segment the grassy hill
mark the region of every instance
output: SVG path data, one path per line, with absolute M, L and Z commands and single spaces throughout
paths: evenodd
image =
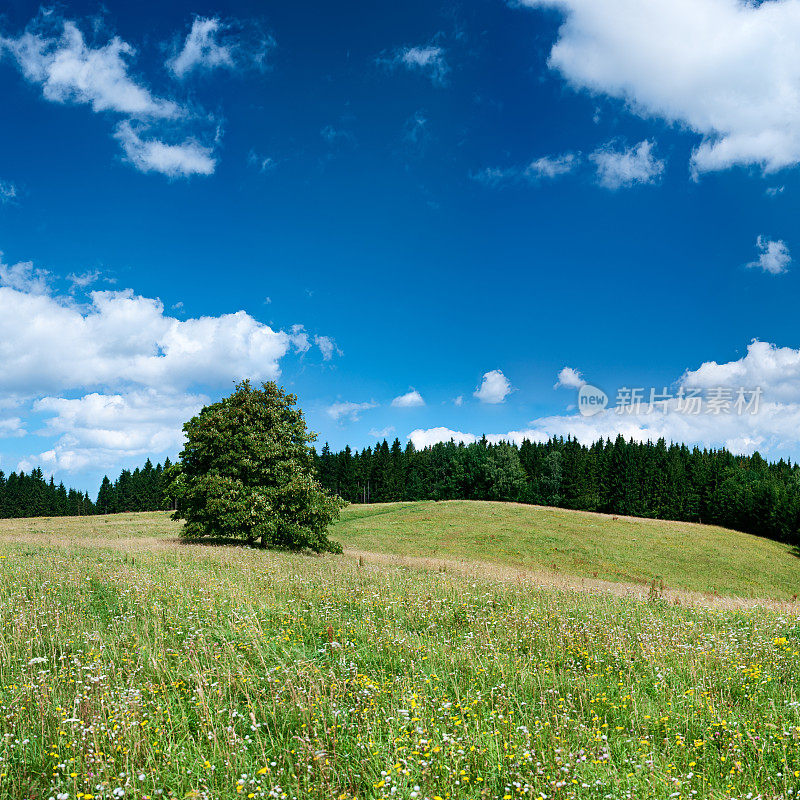
M 167 514 L 0 521 L 0 799 L 116 800 L 182 798 L 214 800 L 438 800 L 581 800 L 691 798 L 794 798 L 800 790 L 800 622 L 790 603 L 779 609 L 687 606 L 614 595 L 542 590 L 532 582 L 497 579 L 487 565 L 558 566 L 591 573 L 591 559 L 625 580 L 649 575 L 646 556 L 667 563 L 670 548 L 688 548 L 695 557 L 718 546 L 725 560 L 710 563 L 711 583 L 788 592 L 793 555 L 773 544 L 723 531 L 495 504 L 420 504 L 348 509 L 335 530 L 351 555 L 317 557 L 220 546 L 180 544 Z M 477 567 L 470 575 L 358 560 L 354 550 L 428 554 L 433 547 L 439 557 L 467 559 Z M 739 572 L 749 557 L 777 575 L 748 584 Z M 702 572 L 688 556 L 672 570 L 677 580 L 701 582 Z
M 730 596 L 790 600 L 800 593 L 800 559 L 795 549 L 769 540 L 713 526 L 597 514 L 517 504 L 473 501 L 451 501 L 380 504 L 347 506 L 330 534 L 349 551 L 432 561 L 433 565 L 454 559 L 479 568 L 486 565 L 644 586 L 659 578 L 669 588 Z M 84 518 L 0 520 L 0 539 L 75 546 L 82 543 L 98 547 L 133 547 L 144 538 L 155 546 L 164 547 L 179 534 L 180 524 L 171 521 L 167 513 L 113 515 Z
M 800 559 L 793 548 L 769 540 L 713 526 L 688 523 L 613 516 L 517 504 L 470 501 L 450 501 L 349 506 L 331 533 L 347 548 L 406 556 L 465 560 L 533 570 L 554 570 L 566 575 L 630 583 L 648 583 L 660 577 L 668 587 L 728 595 L 789 599 L 800 593 Z

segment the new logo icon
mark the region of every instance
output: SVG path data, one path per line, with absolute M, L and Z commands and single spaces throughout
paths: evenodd
M 579 388 L 578 397 L 578 408 L 581 415 L 586 416 L 592 416 L 600 412 L 606 408 L 608 404 L 608 397 L 603 391 L 589 384 L 585 384 Z

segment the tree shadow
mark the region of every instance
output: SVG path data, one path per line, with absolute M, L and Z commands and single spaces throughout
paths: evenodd
M 239 548 L 251 550 L 261 550 L 262 548 L 257 544 L 251 544 L 238 538 L 228 537 L 213 537 L 191 538 L 178 537 L 177 542 L 182 545 L 187 546 L 213 546 L 233 548 Z
M 211 546 L 235 549 L 242 549 L 251 551 L 281 553 L 319 557 L 326 555 L 326 553 L 318 553 L 308 549 L 294 550 L 289 548 L 275 547 L 263 547 L 257 542 L 251 544 L 241 539 L 230 537 L 213 537 L 191 538 L 178 537 L 175 541 L 181 545 L 199 547 Z

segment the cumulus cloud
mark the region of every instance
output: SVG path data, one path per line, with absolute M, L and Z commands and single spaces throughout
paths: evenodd
M 559 373 L 557 381 L 553 388 L 563 387 L 579 389 L 587 383 L 580 372 L 570 367 L 565 366 Z
M 13 438 L 25 436 L 27 432 L 20 417 L 7 417 L 5 418 L 0 418 L 0 438 Z
M 377 63 L 391 69 L 402 68 L 421 73 L 428 77 L 435 86 L 446 86 L 450 69 L 447 62 L 445 49 L 434 41 L 425 45 L 404 47 L 396 50 L 390 55 L 381 55 L 376 59 Z
M 411 390 L 406 393 L 396 397 L 392 401 L 391 405 L 394 407 L 404 408 L 419 407 L 425 405 L 424 399 L 418 391 L 412 388 Z
M 173 101 L 154 96 L 145 85 L 130 74 L 129 62 L 135 55 L 135 48 L 115 35 L 103 45 L 95 47 L 87 44 L 83 34 L 74 21 L 60 19 L 51 13 L 40 15 L 21 35 L 14 37 L 0 37 L 0 54 L 5 53 L 11 57 L 27 80 L 41 87 L 43 96 L 52 102 L 86 104 L 97 112 L 110 111 L 138 117 L 163 118 L 176 118 L 184 113 L 180 106 Z
M 243 312 L 182 320 L 166 315 L 161 301 L 136 295 L 131 290 L 91 292 L 88 308 L 44 294 L 27 293 L 4 285 L 0 290 L 0 392 L 38 393 L 85 387 L 134 385 L 176 390 L 203 383 L 221 385 L 243 376 L 267 380 L 280 376 L 279 362 L 292 348 L 293 333 L 274 330 Z
M 763 389 L 765 397 L 779 403 L 791 403 L 800 402 L 800 349 L 781 347 L 771 343 L 755 340 L 748 345 L 746 355 L 737 360 L 720 363 L 713 361 L 704 362 L 698 369 L 686 371 L 679 381 L 683 385 L 707 389 L 720 386 L 736 387 L 741 386 L 759 386 Z
M 480 385 L 473 394 L 477 399 L 484 403 L 493 404 L 498 404 L 504 402 L 505 398 L 513 391 L 512 385 L 500 369 L 486 372 L 483 377 Z
M 192 22 L 191 28 L 182 45 L 167 62 L 167 67 L 174 77 L 182 79 L 194 71 L 208 71 L 221 68 L 234 69 L 251 64 L 262 65 L 268 52 L 275 44 L 272 37 L 260 35 L 255 38 L 245 36 L 241 24 L 232 21 L 224 22 L 218 17 L 196 17 Z M 257 26 L 251 23 L 247 27 L 251 30 L 257 30 Z
M 462 442 L 466 444 L 474 443 L 479 438 L 470 433 L 466 433 L 449 429 L 445 427 L 437 427 L 428 429 L 418 429 L 411 432 L 407 437 L 413 444 L 416 449 L 423 449 L 439 442 L 447 442 L 452 440 L 457 443 Z
M 792 259 L 788 247 L 783 240 L 771 240 L 759 235 L 757 239 L 758 258 L 746 265 L 750 268 L 757 268 L 767 273 L 775 275 L 787 272 Z
M 544 441 L 554 436 L 573 436 L 586 445 L 603 438 L 615 438 L 618 434 L 639 441 L 663 439 L 706 447 L 724 446 L 736 453 L 750 453 L 757 449 L 763 453 L 796 458 L 800 450 L 800 350 L 754 340 L 742 358 L 726 362 L 707 361 L 693 370 L 687 370 L 668 392 L 673 397 L 651 409 L 646 391 L 641 407 L 619 413 L 613 406 L 591 417 L 571 414 L 542 417 L 532 421 L 526 429 L 487 434 L 487 441 Z M 417 446 L 426 446 L 439 441 L 477 441 L 477 435 L 442 428 L 412 431 L 407 437 Z M 701 392 L 706 399 L 700 413 L 687 413 L 686 399 L 693 391 Z M 717 394 L 729 404 L 719 413 L 709 412 L 708 397 Z M 736 409 L 740 390 L 744 389 L 744 401 L 750 403 L 756 393 L 759 398 L 755 408 Z
M 653 143 L 645 139 L 637 145 L 619 150 L 610 144 L 596 150 L 588 157 L 595 164 L 598 183 L 603 187 L 613 190 L 638 184 L 651 184 L 656 182 L 663 173 L 665 164 L 653 155 Z
M 725 169 L 735 165 L 760 165 L 767 173 L 800 163 L 800 4 L 795 0 L 755 3 L 738 0 L 604 0 L 519 0 L 519 5 L 535 8 L 557 8 L 565 17 L 549 58 L 549 64 L 576 88 L 621 99 L 633 113 L 678 124 L 702 137 L 691 160 L 696 172 Z
M 19 468 L 26 469 L 41 466 L 49 471 L 77 471 L 88 468 L 96 469 L 115 466 L 123 460 L 177 450 L 183 441 L 182 424 L 210 401 L 206 396 L 143 390 L 137 390 L 123 394 L 108 394 L 92 393 L 78 398 L 44 397 L 34 402 L 34 411 L 47 416 L 42 434 L 56 437 L 55 447 L 22 460 Z
M 143 138 L 139 129 L 126 120 L 117 126 L 115 137 L 122 147 L 128 161 L 142 172 L 157 172 L 171 178 L 186 177 L 197 174 L 202 175 L 210 175 L 215 171 L 216 161 L 212 155 L 212 148 L 207 147 L 192 139 L 188 139 L 178 144 L 170 144 L 155 138 Z
M 337 423 L 348 419 L 353 422 L 358 421 L 362 413 L 378 406 L 373 402 L 364 402 L 360 403 L 344 401 L 331 404 L 325 410 L 327 415 Z
M 79 303 L 72 294 L 53 294 L 51 274 L 26 262 L 9 266 L 0 261 L 0 409 L 14 409 L 13 416 L 0 416 L 0 437 L 22 436 L 31 419 L 42 420 L 36 434 L 52 438 L 53 446 L 22 461 L 24 469 L 40 464 L 50 470 L 74 471 L 90 467 L 116 466 L 125 459 L 174 451 L 181 440 L 181 424 L 209 400 L 206 394 L 229 390 L 238 379 L 275 380 L 281 376 L 281 362 L 290 352 L 303 353 L 311 347 L 311 337 L 301 324 L 277 331 L 242 312 L 180 320 L 166 312 L 160 300 L 135 294 L 132 290 L 89 292 L 86 303 Z M 87 274 L 85 284 L 96 276 Z

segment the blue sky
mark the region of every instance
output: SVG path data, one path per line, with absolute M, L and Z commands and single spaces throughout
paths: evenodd
M 100 475 L 179 451 L 181 422 L 203 404 L 228 392 L 237 378 L 276 379 L 298 394 L 311 426 L 334 447 L 368 445 L 380 434 L 422 444 L 451 436 L 544 437 L 552 434 L 656 436 L 777 456 L 800 456 L 800 357 L 795 314 L 800 98 L 793 29 L 800 29 L 800 2 L 785 0 L 746 7 L 733 0 L 663 0 L 633 5 L 625 0 L 481 0 L 468 3 L 274 3 L 66 4 L 50 10 L 14 1 L 0 20 L 0 252 L 0 469 L 41 466 L 67 482 L 94 490 Z M 587 380 L 614 399 L 619 387 L 757 387 L 764 392 L 758 415 L 615 413 L 583 418 L 575 410 L 577 389 Z

